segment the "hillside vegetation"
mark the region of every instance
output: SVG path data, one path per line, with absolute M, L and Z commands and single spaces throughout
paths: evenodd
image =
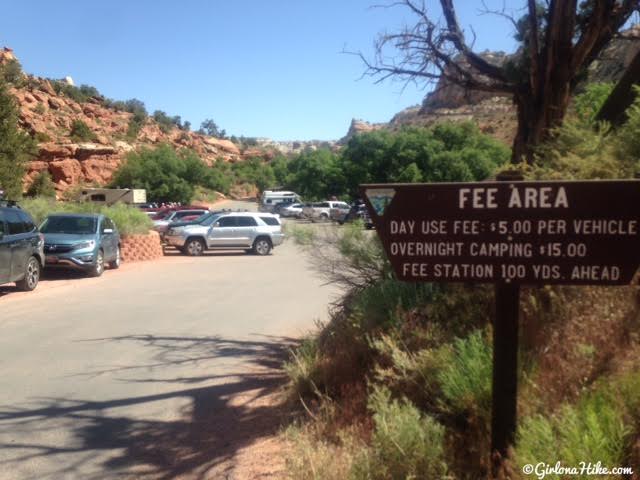
M 491 399 L 493 288 L 470 284 L 415 284 L 396 281 L 376 236 L 356 225 L 337 232 L 295 229 L 292 233 L 310 253 L 320 274 L 346 288 L 346 296 L 335 306 L 331 321 L 309 336 L 293 354 L 286 366 L 290 379 L 290 399 L 302 406 L 300 418 L 285 432 L 292 448 L 287 462 L 292 479 L 402 479 L 435 478 L 470 479 L 486 478 L 489 472 Z M 637 287 L 541 287 L 521 290 L 521 348 L 518 407 L 519 417 L 518 443 L 503 473 L 505 478 L 529 478 L 521 472 L 525 464 L 562 462 L 566 465 L 600 461 L 607 467 L 628 466 L 640 473 L 640 313 Z M 629 109 L 627 123 L 617 130 L 591 121 L 608 88 L 591 85 L 585 95 L 576 99 L 573 115 L 554 134 L 554 140 L 539 149 L 535 166 L 522 166 L 528 179 L 631 178 L 640 166 L 638 131 L 640 99 Z M 440 173 L 453 180 L 466 169 L 456 166 L 455 170 Z

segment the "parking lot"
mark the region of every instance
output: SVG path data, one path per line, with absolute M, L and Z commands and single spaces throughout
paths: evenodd
M 305 257 L 292 241 L 288 241 L 264 258 L 239 252 L 214 252 L 193 258 L 171 252 L 160 261 L 125 264 L 117 271 L 107 270 L 101 278 L 88 278 L 72 272 L 48 273 L 34 292 L 22 293 L 9 286 L 0 287 L 0 479 L 120 478 L 177 478 L 234 476 L 234 468 L 255 443 L 271 438 L 279 423 L 276 395 L 284 381 L 278 368 L 289 347 L 318 321 L 327 318 L 327 306 L 336 293 L 310 271 Z M 234 203 L 231 208 L 254 206 Z

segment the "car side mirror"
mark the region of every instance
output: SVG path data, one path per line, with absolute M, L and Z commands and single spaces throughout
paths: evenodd
M 103 230 L 103 234 L 113 234 L 114 232 L 114 230 L 109 228 L 107 228 Z

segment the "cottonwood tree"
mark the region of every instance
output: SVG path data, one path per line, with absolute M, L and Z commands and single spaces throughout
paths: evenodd
M 534 0 L 523 1 L 524 16 L 517 19 L 505 10 L 490 10 L 485 6 L 482 13 L 492 13 L 506 18 L 515 30 L 515 35 L 521 46 L 507 61 L 500 65 L 493 63 L 473 49 L 476 34 L 467 35 L 460 25 L 453 0 L 439 0 L 439 9 L 433 9 L 422 0 L 400 0 L 392 4 L 406 6 L 417 18 L 415 25 L 406 27 L 396 33 L 382 34 L 377 38 L 375 59 L 371 60 L 359 53 L 366 66 L 366 74 L 376 77 L 379 82 L 391 77 L 398 77 L 406 81 L 433 82 L 443 79 L 467 89 L 510 95 L 517 109 L 518 128 L 513 144 L 512 161 L 519 162 L 524 158 L 531 164 L 535 147 L 547 138 L 552 128 L 560 124 L 566 113 L 572 93 L 586 69 L 639 8 L 640 0 L 547 0 L 541 3 Z

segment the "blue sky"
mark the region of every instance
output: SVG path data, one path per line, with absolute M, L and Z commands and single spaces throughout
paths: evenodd
M 374 38 L 383 30 L 392 31 L 414 18 L 404 8 L 369 8 L 381 0 L 182 0 L 112 0 L 99 2 L 74 0 L 3 1 L 0 23 L 0 45 L 13 48 L 26 72 L 53 78 L 72 77 L 77 85 L 84 83 L 94 86 L 106 96 L 116 99 L 140 98 L 151 112 L 158 109 L 190 121 L 196 129 L 203 119 L 212 118 L 229 134 L 268 137 L 279 140 L 336 139 L 344 135 L 353 117 L 375 122 L 387 121 L 398 111 L 421 102 L 426 89 L 393 82 L 377 84 L 370 78 L 360 79 L 364 67 L 357 57 L 340 53 L 344 49 L 372 54 Z M 477 36 L 476 49 L 513 50 L 512 30 L 507 22 L 494 16 L 478 15 L 479 1 L 457 0 L 455 4 L 463 27 L 472 24 Z M 488 0 L 489 5 L 502 6 L 503 0 Z

